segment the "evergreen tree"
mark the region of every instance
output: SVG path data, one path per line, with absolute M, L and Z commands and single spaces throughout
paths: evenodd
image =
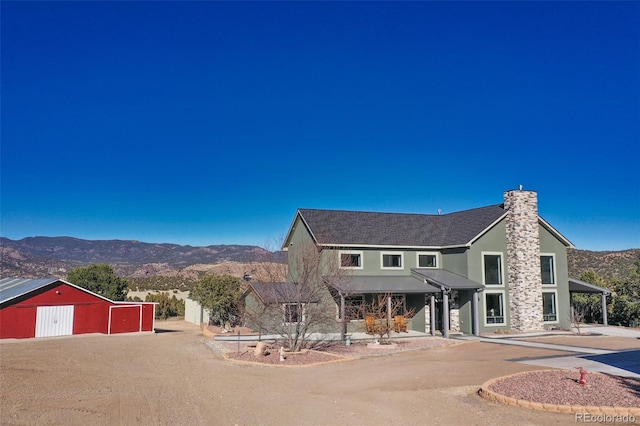
M 93 264 L 86 267 L 79 267 L 69 272 L 67 276 L 67 281 L 71 283 L 84 288 L 92 292 L 114 301 L 124 301 L 127 293 L 127 281 L 117 276 L 112 267 L 106 264 Z
M 575 312 L 583 315 L 583 321 L 586 323 L 595 323 L 602 322 L 602 306 L 600 294 L 578 293 L 573 293 L 571 302 L 575 310 Z M 586 282 L 602 287 L 608 287 L 605 279 L 593 270 L 588 270 L 581 275 L 579 279 Z
M 239 278 L 228 275 L 210 275 L 204 277 L 198 281 L 194 290 L 190 292 L 190 298 L 198 302 L 201 306 L 210 310 L 210 318 L 213 323 L 219 325 L 224 325 L 228 323 L 234 325 L 239 320 L 238 311 L 238 306 L 242 293 L 242 284 Z

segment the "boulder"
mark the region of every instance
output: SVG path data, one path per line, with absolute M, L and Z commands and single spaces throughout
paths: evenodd
M 254 356 L 256 357 L 260 357 L 265 356 L 269 354 L 268 345 L 264 342 L 258 342 L 254 350 Z

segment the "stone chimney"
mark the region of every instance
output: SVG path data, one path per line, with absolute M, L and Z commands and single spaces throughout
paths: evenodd
M 538 222 L 537 193 L 533 191 L 525 191 L 521 189 L 504 192 L 504 207 L 508 212 L 506 219 L 507 262 L 509 294 L 510 325 L 513 330 L 524 331 L 543 330 L 542 286 L 540 259 L 539 227 Z

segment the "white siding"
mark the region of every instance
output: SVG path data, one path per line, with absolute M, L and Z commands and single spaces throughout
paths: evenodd
M 37 307 L 36 330 L 35 337 L 46 337 L 72 335 L 73 333 L 74 305 L 65 305 L 63 306 L 43 306 Z
M 191 299 L 187 298 L 185 301 L 185 321 L 188 322 L 193 323 L 198 325 L 202 323 L 208 323 L 209 313 L 209 309 L 203 309 L 201 305 L 197 302 Z

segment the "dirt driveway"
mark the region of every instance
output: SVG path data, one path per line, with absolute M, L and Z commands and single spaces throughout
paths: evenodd
M 549 413 L 509 407 L 488 402 L 475 395 L 481 384 L 491 378 L 540 368 L 507 361 L 516 358 L 558 355 L 555 351 L 470 342 L 448 347 L 304 368 L 280 368 L 232 364 L 222 359 L 204 343 L 198 327 L 179 321 L 157 322 L 157 327 L 169 331 L 155 334 L 110 336 L 96 335 L 0 342 L 0 424 L 84 424 L 259 425 L 512 425 L 554 425 L 574 423 L 574 415 Z

